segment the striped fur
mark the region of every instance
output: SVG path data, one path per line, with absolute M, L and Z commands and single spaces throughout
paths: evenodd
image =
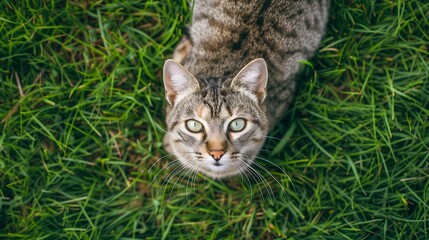
M 189 30 L 189 35 L 184 37 L 177 47 L 173 57 L 177 63 L 168 60 L 164 69 L 164 82 L 166 86 L 168 104 L 167 109 L 167 118 L 168 132 L 164 141 L 166 149 L 177 157 L 185 167 L 205 174 L 216 179 L 246 171 L 262 147 L 267 132 L 272 128 L 287 109 L 293 97 L 298 79 L 297 75 L 300 70 L 299 60 L 309 59 L 317 49 L 324 31 L 328 16 L 329 0 L 252 0 L 248 1 L 218 0 L 195 0 L 193 22 Z M 233 133 L 228 130 L 228 125 L 236 118 L 245 118 L 247 125 L 243 132 Z M 203 124 L 204 130 L 198 133 L 193 133 L 186 129 L 186 121 L 190 119 L 195 119 Z M 224 146 L 225 154 L 218 162 L 209 153 L 211 145 Z M 249 67 L 248 63 L 257 58 L 263 58 L 265 62 L 258 61 Z M 268 83 L 266 82 L 264 74 L 269 75 Z M 268 73 L 264 68 L 266 62 Z M 243 68 L 246 74 L 242 74 Z

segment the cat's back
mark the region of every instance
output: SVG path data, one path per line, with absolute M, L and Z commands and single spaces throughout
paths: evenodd
M 307 59 L 313 55 L 319 44 L 324 31 L 324 27 L 327 20 L 329 0 L 307 0 L 257 0 L 243 1 L 221 0 L 195 0 L 193 19 L 190 31 L 190 36 L 192 43 L 191 51 L 181 63 L 198 77 L 221 77 L 229 74 L 233 76 L 245 64 L 255 58 L 261 57 L 266 60 L 272 74 L 279 74 L 287 68 L 287 62 L 303 59 Z M 207 66 L 211 66 L 209 71 Z

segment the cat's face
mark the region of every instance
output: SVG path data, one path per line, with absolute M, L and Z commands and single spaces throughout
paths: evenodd
M 197 171 L 213 178 L 220 178 L 238 174 L 247 170 L 260 150 L 264 142 L 267 129 L 267 121 L 262 103 L 266 95 L 267 71 L 264 59 L 256 59 L 243 68 L 234 79 L 220 83 L 211 82 L 205 83 L 196 79 L 179 64 L 171 60 L 166 61 L 164 68 L 164 83 L 166 90 L 166 97 L 168 101 L 167 112 L 167 119 L 168 131 L 165 144 L 167 149 L 172 152 L 188 171 Z

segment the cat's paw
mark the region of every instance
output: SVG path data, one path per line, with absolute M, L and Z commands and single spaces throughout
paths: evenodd
M 163 144 L 164 150 L 168 152 L 170 154 L 174 153 L 173 152 L 170 142 L 170 138 L 169 133 L 166 133 L 164 136 L 163 140 Z

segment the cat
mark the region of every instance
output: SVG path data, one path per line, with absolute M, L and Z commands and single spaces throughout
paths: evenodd
M 227 0 L 195 0 L 191 26 L 188 34 L 184 36 L 176 48 L 172 58 L 165 62 L 163 70 L 163 78 L 167 101 L 166 112 L 167 132 L 164 138 L 164 149 L 173 154 L 188 172 L 199 172 L 216 179 L 247 172 L 264 144 L 266 136 L 284 114 L 291 102 L 297 85 L 297 76 L 301 68 L 298 61 L 311 58 L 318 48 L 327 23 L 330 0 L 251 0 L 247 1 Z

